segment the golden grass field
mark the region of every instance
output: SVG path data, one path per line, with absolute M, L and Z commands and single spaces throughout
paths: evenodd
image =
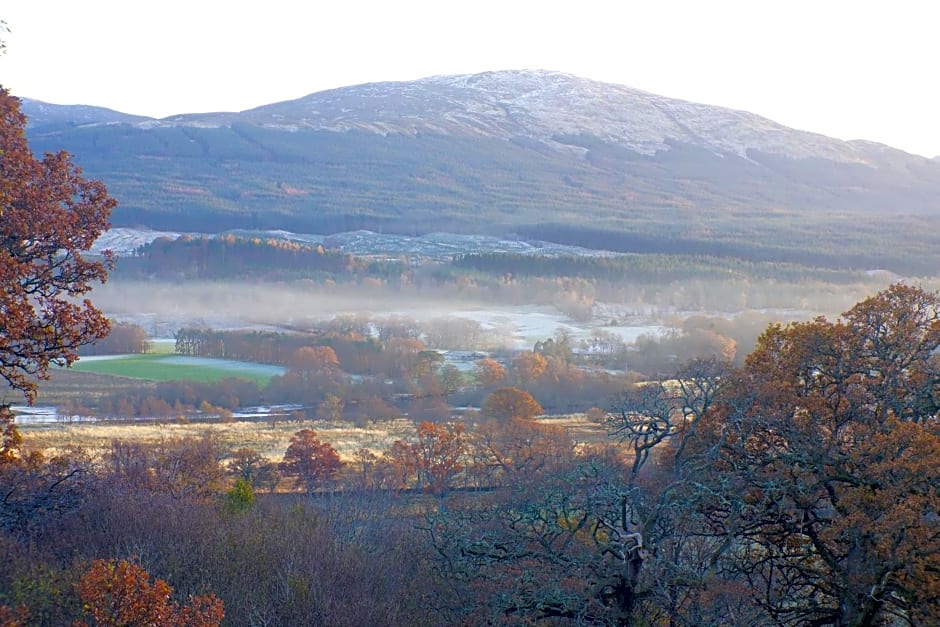
M 224 451 L 230 452 L 243 447 L 252 448 L 269 459 L 278 460 L 282 457 L 292 435 L 302 429 L 314 429 L 321 439 L 333 445 L 343 459 L 350 461 L 356 451 L 365 448 L 379 455 L 399 439 L 409 440 L 415 433 L 415 427 L 411 420 L 402 418 L 395 420 L 375 421 L 363 426 L 356 426 L 348 422 L 330 422 L 318 420 L 299 420 L 172 421 L 44 423 L 20 425 L 25 448 L 52 455 L 67 446 L 78 446 L 93 455 L 99 455 L 108 449 L 112 440 L 125 440 L 151 443 L 180 438 L 197 438 L 207 435 L 216 440 Z M 539 422 L 567 429 L 577 443 L 591 444 L 603 442 L 606 438 L 604 427 L 586 420 L 583 415 L 543 417 Z
M 366 427 L 358 427 L 346 422 L 333 423 L 315 420 L 291 421 L 279 420 L 225 421 L 219 421 L 113 422 L 57 423 L 25 424 L 20 427 L 25 448 L 41 451 L 49 456 L 66 446 L 79 446 L 94 455 L 106 451 L 113 440 L 126 440 L 144 443 L 156 443 L 162 440 L 182 438 L 197 438 L 208 435 L 217 441 L 224 451 L 233 451 L 241 447 L 253 448 L 267 458 L 280 459 L 287 447 L 292 434 L 302 429 L 314 429 L 322 439 L 332 444 L 344 459 L 350 459 L 358 449 L 367 448 L 378 454 L 390 447 L 395 440 L 409 438 L 415 431 L 412 421 L 404 419 L 371 423 Z

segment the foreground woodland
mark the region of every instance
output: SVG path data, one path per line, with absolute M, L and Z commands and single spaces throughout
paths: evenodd
M 343 460 L 313 431 L 298 431 L 275 470 L 296 481 L 298 491 L 270 493 L 264 486 L 265 463 L 245 451 L 224 466 L 212 440 L 165 442 L 157 448 L 119 441 L 96 459 L 74 449 L 48 459 L 23 447 L 13 422 L 6 422 L 0 476 L 3 487 L 0 599 L 12 621 L 54 625 L 88 619 L 87 580 L 103 566 L 142 570 L 173 588 L 173 612 L 224 610 L 223 624 L 522 624 L 743 625 L 931 625 L 940 619 L 940 479 L 935 462 L 940 450 L 937 347 L 940 343 L 940 298 L 900 283 L 854 307 L 834 323 L 825 319 L 768 328 L 739 369 L 716 359 L 693 361 L 662 382 L 630 385 L 604 418 L 609 444 L 576 447 L 566 433 L 513 413 L 457 422 L 424 423 L 410 441 L 400 440 L 382 455 Z

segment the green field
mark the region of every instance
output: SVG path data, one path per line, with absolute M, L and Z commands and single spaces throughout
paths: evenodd
M 283 374 L 284 369 L 277 366 L 249 362 L 180 356 L 173 354 L 154 353 L 150 354 L 112 356 L 81 359 L 72 366 L 73 370 L 98 374 L 155 381 L 186 380 L 201 382 L 212 382 L 231 377 L 236 377 L 254 381 L 260 386 L 265 385 L 275 375 Z

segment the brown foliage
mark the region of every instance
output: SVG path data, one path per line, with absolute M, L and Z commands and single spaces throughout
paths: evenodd
M 466 438 L 463 425 L 458 423 L 444 425 L 425 421 L 418 425 L 416 441 L 410 443 L 398 439 L 385 453 L 382 459 L 390 489 L 400 490 L 414 486 L 427 492 L 441 495 L 447 492 L 454 477 L 464 469 L 464 455 L 466 451 Z
M 401 412 L 381 398 L 373 395 L 368 395 L 363 398 L 357 403 L 346 408 L 346 412 L 352 419 L 360 421 L 373 420 L 393 419 L 400 416 Z
M 5 405 L 0 405 L 0 465 L 14 462 L 18 459 L 19 451 L 22 441 L 22 437 L 15 424 L 15 418 L 9 407 Z
M 497 478 L 532 481 L 570 465 L 575 449 L 574 441 L 563 428 L 542 425 L 529 419 L 511 418 L 507 420 L 491 420 L 479 426 L 475 431 L 473 440 L 479 464 L 496 472 Z
M 397 491 L 407 489 L 410 485 L 417 472 L 417 462 L 415 458 L 414 451 L 410 444 L 402 440 L 396 440 L 384 454 L 381 460 L 383 468 L 385 481 L 389 488 Z
M 288 365 L 291 370 L 304 376 L 330 372 L 339 367 L 339 361 L 334 350 L 327 346 L 306 346 L 297 349 L 291 356 Z
M 338 421 L 343 418 L 344 404 L 343 399 L 335 394 L 328 394 L 318 406 L 316 412 L 317 419 L 327 421 Z
M 916 288 L 897 285 L 857 305 L 834 324 L 822 318 L 785 327 L 772 326 L 760 339 L 744 368 L 732 378 L 703 429 L 704 444 L 720 452 L 713 467 L 737 503 L 739 520 L 751 529 L 739 566 L 757 585 L 755 589 L 768 612 L 782 624 L 879 624 L 890 616 L 907 616 L 915 625 L 940 622 L 940 537 L 937 533 L 940 439 L 937 394 L 940 375 L 935 349 L 940 345 L 940 298 Z M 794 599 L 811 599 L 814 603 L 794 603 Z
M 28 452 L 13 456 L 4 463 L 0 463 L 0 533 L 8 532 L 23 539 L 43 533 L 48 525 L 66 517 L 78 508 L 93 487 L 94 479 L 91 475 L 91 459 L 78 447 L 64 447 L 59 454 L 48 459 L 38 452 Z
M 170 599 L 174 589 L 166 582 L 158 578 L 151 582 L 148 572 L 137 564 L 124 560 L 95 560 L 89 569 L 82 577 L 77 587 L 86 612 L 91 616 L 94 625 L 104 627 L 146 626 L 161 627 L 218 627 L 224 616 L 223 602 L 213 595 L 190 597 L 190 604 L 181 607 Z
M 423 474 L 426 491 L 436 494 L 442 494 L 446 492 L 453 477 L 463 469 L 462 459 L 465 449 L 464 426 L 458 423 L 442 425 L 423 421 L 417 428 L 418 439 L 412 446 L 419 471 Z
M 308 492 L 313 492 L 318 486 L 332 478 L 342 466 L 342 462 L 334 448 L 328 443 L 321 441 L 314 430 L 304 429 L 295 433 L 292 437 L 281 464 L 281 471 L 285 476 L 294 477 L 296 485 L 306 487 Z
M 450 419 L 453 415 L 451 408 L 443 397 L 438 395 L 416 395 L 408 405 L 408 414 L 411 419 L 417 421 L 445 421 Z
M 20 112 L 20 101 L 0 87 L 0 312 L 0 376 L 32 402 L 37 390 L 35 378 L 45 379 L 51 362 L 70 364 L 78 357 L 78 347 L 105 336 L 108 330 L 108 321 L 87 299 L 79 300 L 92 289 L 92 284 L 106 279 L 112 258 L 107 254 L 103 262 L 87 260 L 83 254 L 109 225 L 110 213 L 116 204 L 101 182 L 85 180 L 66 152 L 47 154 L 41 161 L 34 158 L 25 138 L 26 117 Z
M 82 347 L 79 352 L 82 355 L 100 355 L 134 353 L 145 353 L 151 351 L 151 344 L 147 332 L 140 326 L 135 324 L 118 322 L 111 320 L 109 332 L 107 336 L 89 345 Z
M 485 387 L 495 387 L 504 381 L 506 375 L 505 370 L 500 363 L 490 358 L 485 358 L 476 362 L 476 376 L 481 385 Z
M 261 487 L 272 490 L 278 479 L 278 474 L 276 464 L 270 462 L 254 449 L 242 447 L 232 453 L 232 457 L 228 464 L 228 470 L 238 479 L 245 481 L 254 489 Z
M 28 624 L 29 618 L 29 612 L 27 608 L 22 606 L 15 609 L 5 605 L 0 605 L 0 627 L 23 627 Z
M 144 491 L 168 494 L 177 499 L 208 499 L 217 494 L 222 485 L 222 470 L 219 461 L 221 455 L 217 441 L 208 436 L 198 438 L 167 439 L 152 445 L 145 445 L 138 442 L 115 440 L 105 458 L 107 478 L 121 490 Z
M 544 356 L 535 352 L 527 351 L 519 354 L 513 361 L 513 367 L 517 374 L 522 383 L 531 383 L 543 375 L 547 368 L 547 361 Z
M 514 418 L 530 419 L 543 413 L 543 409 L 528 392 L 514 387 L 496 389 L 486 398 L 481 409 L 482 415 L 488 418 L 508 420 Z

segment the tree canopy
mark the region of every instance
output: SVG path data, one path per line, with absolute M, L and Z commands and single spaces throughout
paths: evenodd
M 338 454 L 331 444 L 321 441 L 315 431 L 311 429 L 302 429 L 292 436 L 281 465 L 281 470 L 284 475 L 295 479 L 296 485 L 305 487 L 311 493 L 323 483 L 331 479 L 342 466 L 342 462 Z
M 940 625 L 940 405 L 940 296 L 898 283 L 854 306 L 839 318 L 769 326 L 740 369 L 718 358 L 692 361 L 664 380 L 639 383 L 626 391 L 606 421 L 610 435 L 622 444 L 616 456 L 600 458 L 459 508 L 443 509 L 428 518 L 427 532 L 441 559 L 437 565 L 449 580 L 463 584 L 469 614 L 481 622 L 558 620 L 601 625 L 663 624 L 684 625 L 740 624 L 790 626 Z M 498 459 L 520 457 L 491 436 L 483 444 Z
M 837 323 L 820 318 L 810 322 L 768 328 L 742 369 L 730 377 L 701 431 L 703 450 L 714 450 L 712 485 L 725 504 L 706 501 L 709 519 L 735 520 L 737 551 L 733 567 L 751 584 L 756 600 L 777 624 L 874 625 L 892 616 L 902 616 L 912 624 L 935 624 L 940 618 L 940 495 L 938 398 L 940 370 L 936 352 L 940 344 L 940 297 L 899 283 L 851 308 Z
M 108 228 L 111 211 L 116 205 L 101 182 L 84 179 L 68 153 L 46 154 L 40 161 L 34 157 L 25 138 L 26 117 L 21 113 L 19 100 L 0 87 L 0 376 L 32 402 L 37 392 L 36 379 L 46 378 L 49 365 L 55 362 L 70 364 L 78 357 L 78 347 L 105 336 L 108 331 L 108 320 L 84 297 L 96 282 L 105 282 L 112 260 L 108 252 L 101 261 L 88 258 L 84 255 L 103 231 Z
M 481 414 L 486 417 L 506 420 L 514 418 L 530 419 L 543 413 L 543 409 L 530 393 L 515 387 L 498 388 L 486 398 L 481 408 Z

